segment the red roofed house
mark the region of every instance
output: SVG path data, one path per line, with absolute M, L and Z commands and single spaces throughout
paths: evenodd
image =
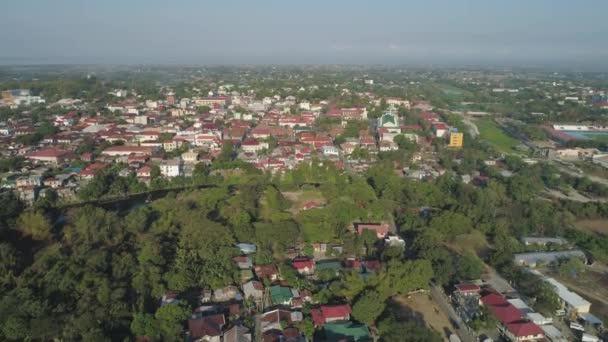
M 544 331 L 540 327 L 535 324 L 531 322 L 520 322 L 514 323 L 506 324 L 506 328 L 503 331 L 507 337 L 513 341 L 535 341 L 544 339 Z
M 318 203 L 313 201 L 309 201 L 309 202 L 304 203 L 302 207 L 302 210 L 307 210 L 316 208 L 320 208 L 322 206 Z M 296 155 L 296 159 L 298 159 L 298 155 Z
M 48 148 L 29 153 L 26 156 L 26 158 L 29 159 L 46 163 L 57 164 L 61 163 L 65 160 L 71 155 L 70 151 L 53 148 Z
M 355 223 L 354 225 L 356 232 L 360 234 L 365 230 L 370 230 L 375 231 L 378 239 L 384 239 L 387 235 L 389 231 L 389 227 L 387 224 L 369 223 Z
M 480 290 L 481 290 L 479 286 L 474 284 L 457 284 L 455 285 L 456 291 L 454 292 L 458 292 L 459 295 L 464 296 L 479 295 Z
M 500 328 L 501 332 L 505 335 L 512 341 L 534 341 L 544 339 L 544 334 L 543 330 L 533 323 L 525 320 L 525 314 L 519 310 L 505 299 L 504 297 L 496 293 L 491 293 L 481 298 L 481 302 L 486 306 L 501 323 L 502 327 Z
M 432 124 L 432 129 L 435 134 L 435 136 L 440 138 L 444 137 L 446 133 L 447 133 L 449 128 L 446 124 L 442 123 L 436 123 Z
M 151 177 L 151 167 L 147 165 L 143 165 L 140 169 L 137 170 L 137 177 L 140 178 L 146 178 L 146 179 Z
M 323 325 L 326 323 L 336 321 L 346 321 L 350 320 L 350 315 L 352 311 L 350 305 L 346 304 L 341 305 L 322 306 L 318 309 L 311 310 L 311 314 L 314 324 L 318 327 Z
M 222 331 L 223 327 L 226 323 L 225 318 L 223 314 L 215 314 L 217 315 L 206 316 L 201 318 L 193 319 L 188 320 L 188 328 L 189 336 L 193 341 L 221 342 Z
M 296 258 L 298 259 L 294 259 L 292 263 L 292 267 L 300 274 L 309 275 L 314 273 L 315 266 L 315 262 L 314 259 L 302 258 Z

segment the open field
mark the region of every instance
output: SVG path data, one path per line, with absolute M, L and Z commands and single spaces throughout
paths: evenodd
M 597 133 L 595 134 L 587 133 L 589 134 L 582 133 L 582 135 L 592 140 L 605 143 L 608 143 L 608 134 Z
M 301 191 L 287 192 L 283 192 L 282 195 L 292 203 L 290 211 L 295 213 L 302 209 L 303 205 L 308 202 L 315 202 L 324 205 L 326 201 L 323 195 L 320 191 L 316 190 L 299 190 Z
M 400 295 L 393 298 L 389 304 L 391 309 L 397 318 L 401 320 L 414 320 L 431 328 L 439 332 L 447 342 L 449 336 L 448 331 L 453 332 L 454 330 L 451 325 L 449 318 L 442 312 L 437 304 L 431 299 L 429 294 L 425 293 L 417 293 L 410 295 Z
M 604 219 L 589 219 L 587 220 L 580 220 L 575 223 L 575 227 L 580 230 L 588 232 L 592 232 L 604 234 L 608 234 L 608 220 Z
M 521 143 L 520 142 L 506 134 L 495 122 L 490 119 L 482 119 L 475 121 L 475 123 L 480 133 L 480 138 L 487 141 L 496 147 L 499 151 L 504 152 L 514 152 L 513 148 Z

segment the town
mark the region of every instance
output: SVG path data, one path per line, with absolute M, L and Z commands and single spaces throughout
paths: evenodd
M 600 341 L 608 335 L 603 323 L 608 317 L 608 89 L 605 75 L 493 70 L 432 70 L 395 67 L 148 67 L 113 73 L 94 69 L 69 68 L 61 78 L 33 67 L 29 78 L 8 68 L 0 79 L 1 221 L 0 337 L 9 340 L 38 339 L 94 340 L 281 341 Z

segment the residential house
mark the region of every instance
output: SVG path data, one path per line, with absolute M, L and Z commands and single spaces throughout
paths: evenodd
M 188 334 L 190 339 L 194 341 L 215 342 L 221 342 L 223 328 L 226 323 L 225 318 L 223 314 L 217 314 L 188 320 Z
M 310 275 L 314 273 L 315 267 L 315 263 L 314 259 L 306 258 L 298 258 L 293 260 L 291 264 L 294 269 L 300 274 L 305 275 Z
M 341 321 L 346 321 L 350 320 L 350 315 L 352 312 L 350 305 L 346 304 L 340 305 L 324 305 L 317 309 L 311 310 L 311 316 L 315 326 L 319 327 L 325 324 L 330 322 Z
M 159 166 L 161 174 L 166 177 L 177 177 L 181 175 L 182 175 L 182 165 L 181 160 L 175 159 L 171 159 L 173 160 L 162 160 Z
M 332 342 L 350 341 L 355 342 L 369 342 L 373 341 L 368 327 L 364 325 L 348 321 L 349 322 L 336 322 L 325 324 L 323 328 L 323 332 L 325 336 L 325 341 Z
M 388 224 L 380 223 L 354 223 L 354 227 L 356 232 L 360 234 L 365 230 L 371 230 L 375 232 L 376 234 L 378 239 L 383 239 L 387 236 L 389 231 L 389 227 Z
M 233 260 L 236 264 L 239 269 L 251 269 L 253 266 L 251 258 L 247 256 L 237 256 L 233 258 Z
M 298 291 L 289 287 L 280 286 L 281 285 L 271 286 L 269 290 L 270 294 L 270 298 L 273 305 L 287 305 L 291 306 L 293 297 L 294 298 L 300 297 Z
M 259 303 L 263 300 L 264 294 L 264 285 L 260 281 L 252 280 L 242 285 L 242 289 L 244 294 L 244 299 L 252 299 Z
M 248 328 L 241 325 L 235 325 L 224 333 L 223 338 L 223 342 L 253 342 L 252 335 Z
M 29 153 L 24 156 L 28 159 L 41 162 L 43 163 L 47 163 L 55 165 L 62 163 L 67 160 L 72 156 L 72 151 L 63 150 L 55 148 L 47 148 Z
M 279 274 L 278 270 L 276 266 L 272 264 L 268 264 L 264 265 L 257 265 L 254 267 L 254 271 L 257 277 L 262 280 L 263 279 L 267 279 L 270 281 L 274 281 L 278 280 L 279 276 Z

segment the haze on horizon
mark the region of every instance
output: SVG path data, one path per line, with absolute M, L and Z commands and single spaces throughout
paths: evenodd
M 608 21 L 604 18 L 608 10 L 608 0 L 569 1 L 565 0 L 471 0 L 461 1 L 447 0 L 407 1 L 387 0 L 365 1 L 360 0 L 258 1 L 239 0 L 207 1 L 183 0 L 171 1 L 149 0 L 53 0 L 5 0 L 0 11 L 0 64 L 420 64 L 469 65 L 556 65 L 608 70 Z

